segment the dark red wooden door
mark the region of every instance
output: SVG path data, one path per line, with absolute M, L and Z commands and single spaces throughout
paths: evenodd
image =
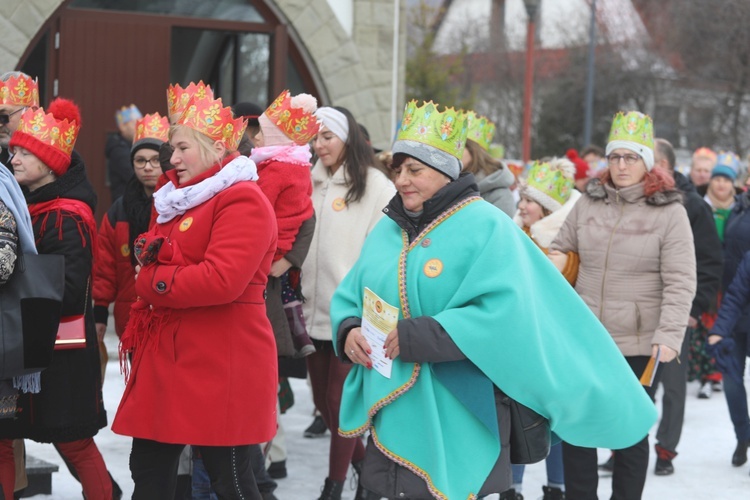
M 157 112 L 166 116 L 166 89 L 169 84 L 170 44 L 170 27 L 151 16 L 143 16 L 121 13 L 115 16 L 102 16 L 90 11 L 69 9 L 63 12 L 60 19 L 60 34 L 57 70 L 59 96 L 73 99 L 80 106 L 82 117 L 82 128 L 76 144 L 77 151 L 83 156 L 89 177 L 99 196 L 97 215 L 99 221 L 111 203 L 109 190 L 105 185 L 106 164 L 104 151 L 107 132 L 116 130 L 114 114 L 121 106 L 135 103 L 143 114 Z

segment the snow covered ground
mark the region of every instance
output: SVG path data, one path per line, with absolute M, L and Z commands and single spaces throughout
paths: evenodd
M 643 498 L 647 500 L 695 499 L 746 500 L 750 497 L 750 464 L 735 469 L 730 462 L 736 443 L 723 394 L 716 392 L 710 400 L 697 400 L 698 385 L 694 383 L 689 385 L 685 423 L 678 457 L 674 460 L 675 472 L 672 476 L 660 477 L 653 474 L 654 453 L 652 440 L 651 464 Z M 328 437 L 313 439 L 303 438 L 303 431 L 312 421 L 312 403 L 307 384 L 302 380 L 293 380 L 292 385 L 295 395 L 295 404 L 282 418 L 287 437 L 288 453 L 287 465 L 288 477 L 278 481 L 278 488 L 275 493 L 280 500 L 315 500 L 318 496 L 327 472 Z M 125 492 L 123 498 L 130 498 L 133 488 L 128 466 L 130 438 L 115 435 L 106 427 L 95 438 L 110 471 Z M 70 475 L 52 446 L 27 441 L 27 452 L 31 455 L 59 465 L 61 470 L 53 475 L 52 495 L 37 495 L 34 499 L 81 499 L 80 486 Z M 107 341 L 111 351 L 104 388 L 104 399 L 110 422 L 117 408 L 124 386 L 113 348 L 117 343 L 113 333 L 108 332 Z M 546 481 L 544 463 L 527 466 L 524 483 L 523 494 L 527 500 L 535 500 L 542 496 L 541 487 Z M 599 486 L 599 496 L 603 499 L 609 498 L 611 491 L 610 478 L 601 478 Z M 355 484 L 345 486 L 344 499 L 353 499 Z M 608 455 L 607 450 L 599 450 L 602 462 Z M 746 385 L 750 388 L 750 377 L 746 377 Z

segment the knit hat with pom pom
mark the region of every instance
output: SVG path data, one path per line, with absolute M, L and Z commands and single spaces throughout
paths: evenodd
M 13 150 L 18 147 L 23 148 L 30 152 L 54 172 L 58 176 L 63 175 L 69 168 L 71 161 L 71 156 L 81 124 L 80 112 L 77 105 L 71 100 L 58 98 L 51 103 L 46 112 L 41 108 L 34 110 L 30 108 L 21 117 L 18 128 L 13 134 L 9 146 Z

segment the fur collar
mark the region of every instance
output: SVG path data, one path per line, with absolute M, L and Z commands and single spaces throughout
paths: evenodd
M 673 203 L 683 203 L 683 194 L 679 191 L 674 189 L 663 191 L 658 191 L 647 197 L 643 192 L 643 183 L 618 190 L 612 186 L 603 184 L 600 179 L 593 179 L 586 184 L 586 194 L 593 199 L 598 200 L 607 200 L 619 193 L 619 198 L 629 202 L 634 203 L 644 199 L 647 204 L 655 206 L 664 206 Z

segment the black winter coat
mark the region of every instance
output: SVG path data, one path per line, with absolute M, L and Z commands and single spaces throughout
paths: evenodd
M 684 175 L 675 171 L 673 175 L 677 188 L 684 193 L 684 203 L 688 216 L 693 234 L 695 250 L 697 273 L 697 287 L 690 314 L 694 318 L 699 319 L 702 313 L 715 309 L 717 293 L 720 286 L 724 263 L 722 245 L 717 232 L 711 209 L 698 193 L 693 185 Z
M 0 421 L 0 438 L 28 438 L 41 442 L 67 442 L 92 437 L 108 422 L 103 404 L 98 344 L 91 301 L 92 236 L 79 216 L 61 210 L 59 222 L 56 210 L 35 218 L 33 226 L 38 252 L 42 254 L 61 254 L 65 256 L 65 288 L 61 316 L 85 315 L 86 345 L 85 349 L 55 350 L 51 365 L 41 373 L 41 392 L 37 394 L 21 394 L 18 401 L 17 418 Z M 84 164 L 74 151 L 72 163 L 68 171 L 53 182 L 25 195 L 28 203 L 39 203 L 61 198 L 83 201 L 94 210 L 96 203 L 96 195 L 86 176 Z
M 735 205 L 731 212 L 725 228 L 724 241 L 724 271 L 722 281 L 722 289 L 726 292 L 736 273 L 745 253 L 750 251 L 750 193 L 744 193 L 737 196 Z M 750 330 L 750 307 L 745 307 L 742 315 L 735 325 L 734 332 L 738 335 L 747 335 Z

